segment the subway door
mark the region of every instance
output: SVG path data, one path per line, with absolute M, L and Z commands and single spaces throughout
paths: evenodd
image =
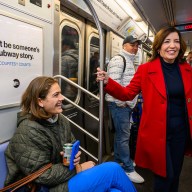
M 85 78 L 86 76 L 85 81 L 86 89 L 90 91 L 92 93 L 97 96 L 99 96 L 99 87 L 96 81 L 96 70 L 99 65 L 100 65 L 99 58 L 100 49 L 99 44 L 100 44 L 99 39 L 98 30 L 94 27 L 88 24 L 86 26 L 86 55 Z M 91 113 L 99 118 L 99 101 L 92 97 L 88 96 L 85 95 L 84 99 L 85 103 L 85 109 Z M 85 124 L 86 130 L 98 138 L 99 128 L 99 122 L 92 118 L 87 116 L 85 116 Z M 87 147 L 88 151 L 89 151 L 96 156 L 98 155 L 98 143 L 92 140 L 87 135 L 86 139 Z M 106 157 L 107 154 L 106 147 L 108 139 L 106 139 L 105 127 L 103 127 L 103 143 L 102 147 L 103 157 Z M 105 41 L 105 36 L 103 38 Z
M 84 39 L 85 25 L 83 19 L 74 18 L 62 12 L 61 11 L 60 22 L 60 74 L 66 77 L 81 86 L 82 86 L 83 65 L 84 61 Z M 61 84 L 61 90 L 63 95 L 80 106 L 82 107 L 82 100 L 81 91 L 71 85 L 63 80 L 59 83 Z M 78 125 L 83 127 L 83 120 L 84 114 L 80 110 L 76 108 L 71 104 L 64 100 L 63 103 L 64 109 L 63 114 Z M 80 145 L 85 148 L 85 136 L 74 124 L 70 123 L 71 125 L 72 131 L 76 138 L 76 139 L 80 140 Z

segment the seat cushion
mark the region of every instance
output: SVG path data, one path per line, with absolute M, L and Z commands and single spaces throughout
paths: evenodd
M 1 164 L 0 169 L 0 189 L 4 187 L 4 183 L 7 173 L 7 167 L 4 153 L 7 147 L 9 142 L 5 142 L 5 143 L 0 144 L 0 166 Z

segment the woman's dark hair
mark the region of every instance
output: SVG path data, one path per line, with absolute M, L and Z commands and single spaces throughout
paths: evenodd
M 168 26 L 163 28 L 156 34 L 152 47 L 152 55 L 150 59 L 148 60 L 151 61 L 152 61 L 158 57 L 159 55 L 158 51 L 159 51 L 166 37 L 171 33 L 176 32 L 178 34 L 180 42 L 180 50 L 177 58 L 179 62 L 181 62 L 187 47 L 186 48 L 186 44 L 185 42 L 181 36 L 180 32 L 174 27 Z
M 45 99 L 50 89 L 53 84 L 58 83 L 58 81 L 52 77 L 40 76 L 41 77 L 37 77 L 31 81 L 27 88 L 22 96 L 21 103 L 20 105 L 22 110 L 21 114 L 24 115 L 30 113 L 32 119 L 47 119 L 51 117 L 51 115 L 46 112 L 43 108 L 39 106 L 38 101 L 39 98 L 44 99 Z

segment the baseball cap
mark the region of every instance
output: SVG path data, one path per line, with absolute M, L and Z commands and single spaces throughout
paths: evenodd
M 123 44 L 123 45 L 127 43 L 133 43 L 138 42 L 139 46 L 142 42 L 142 41 L 136 38 L 131 35 L 129 36 L 128 36 L 124 39 Z

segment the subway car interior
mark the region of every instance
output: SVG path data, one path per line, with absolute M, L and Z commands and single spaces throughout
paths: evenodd
M 183 38 L 187 45 L 185 56 L 192 50 L 192 1 L 188 0 L 115 0 L 111 1 L 107 0 L 24 0 L 0 0 L 0 23 L 2 27 L 0 34 L 0 63 L 1 75 L 0 87 L 1 91 L 0 102 L 0 146 L 9 142 L 17 127 L 17 114 L 20 110 L 20 102 L 22 94 L 31 80 L 35 77 L 42 75 L 51 76 L 57 78 L 61 87 L 62 93 L 65 98 L 62 105 L 63 113 L 69 121 L 71 125 L 73 134 L 80 142 L 80 149 L 82 152 L 81 160 L 92 160 L 99 164 L 106 161 L 113 161 L 114 139 L 113 123 L 108 109 L 102 82 L 96 83 L 96 68 L 105 69 L 106 65 L 110 60 L 114 56 L 122 49 L 122 43 L 124 38 L 129 35 L 136 37 L 142 41 L 137 53 L 134 63 L 138 66 L 148 61 L 151 56 L 152 44 L 156 33 L 163 27 L 168 25 L 176 27 L 181 33 Z M 192 177 L 192 157 L 186 156 L 185 158 L 180 181 L 179 192 L 188 192 L 192 191 L 191 187 Z M 138 192 L 153 192 L 153 175 L 151 171 L 141 168 L 136 165 L 137 172 L 143 176 L 146 181 L 142 184 L 134 184 Z M 64 59 L 73 60 L 69 66 L 63 65 Z M 0 188 L 3 187 L 3 181 L 6 175 L 6 169 L 5 174 L 1 179 Z M 22 49 L 23 45 L 29 49 Z M 0 157 L 0 164 L 2 160 Z

